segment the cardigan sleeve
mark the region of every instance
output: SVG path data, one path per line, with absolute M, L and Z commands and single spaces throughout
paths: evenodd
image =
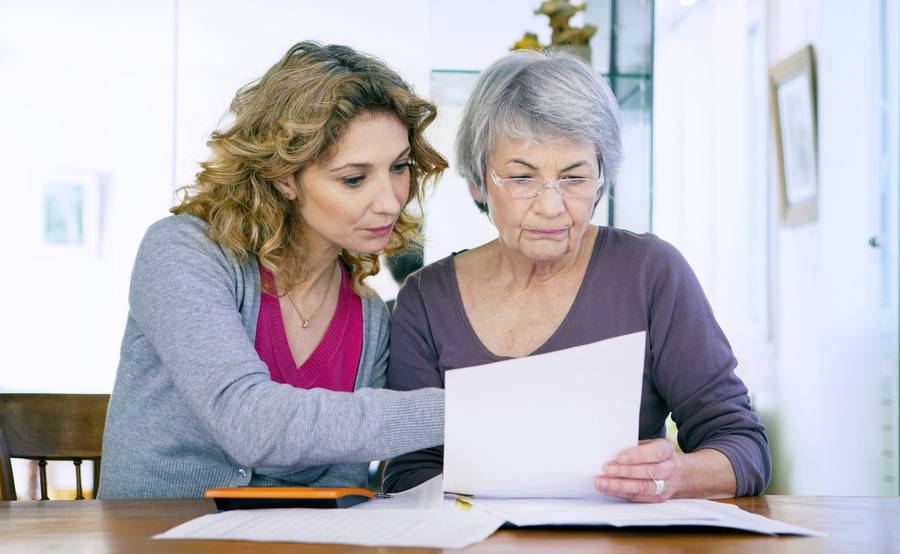
M 665 401 L 678 428 L 678 442 L 684 452 L 692 452 L 706 447 L 723 453 L 731 462 L 737 482 L 737 496 L 762 494 L 771 477 L 771 458 L 765 428 L 751 408 L 747 387 L 735 373 L 737 362 L 695 275 L 683 257 L 674 247 L 657 238 L 648 250 L 643 273 L 645 306 L 648 322 L 652 377 L 654 385 Z
M 196 225 L 183 216 L 169 217 L 151 226 L 141 243 L 134 267 L 129 296 L 130 314 L 159 357 L 161 369 L 214 441 L 235 461 L 249 467 L 298 467 L 337 463 L 366 462 L 442 443 L 443 433 L 443 391 L 434 388 L 405 393 L 367 387 L 351 394 L 320 389 L 304 390 L 271 381 L 265 364 L 259 358 L 243 324 L 238 305 L 238 265 Z M 386 360 L 387 330 L 382 327 L 378 339 L 380 371 L 374 371 L 370 386 L 379 384 Z

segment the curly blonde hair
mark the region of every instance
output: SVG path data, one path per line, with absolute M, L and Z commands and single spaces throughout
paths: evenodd
M 410 203 L 421 203 L 425 183 L 436 180 L 447 167 L 447 161 L 424 139 L 424 130 L 436 117 L 436 106 L 414 94 L 410 86 L 380 60 L 344 46 L 305 41 L 294 45 L 263 77 L 239 89 L 229 108 L 234 121 L 226 129 L 214 131 L 208 144 L 213 154 L 202 165 L 194 184 L 182 188 L 183 198 L 171 213 L 189 213 L 207 222 L 207 235 L 231 252 L 243 264 L 251 253 L 289 288 L 309 277 L 305 267 L 303 222 L 295 205 L 280 194 L 273 183 L 280 178 L 297 175 L 309 164 L 329 160 L 348 123 L 361 112 L 371 110 L 391 110 L 408 129 L 411 167 L 409 197 L 395 225 L 384 254 L 399 252 L 418 239 L 419 217 L 409 211 Z M 379 253 L 362 253 L 343 250 L 340 257 L 349 268 L 354 290 L 363 297 L 373 293 L 362 281 L 380 270 Z

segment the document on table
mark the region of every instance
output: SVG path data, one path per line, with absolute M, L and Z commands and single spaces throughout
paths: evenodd
M 484 540 L 492 534 L 504 523 L 503 519 L 488 512 L 477 510 L 464 511 L 456 509 L 395 509 L 373 510 L 292 508 L 279 509 L 234 510 L 198 517 L 153 538 L 163 539 L 242 540 L 246 541 L 318 543 L 372 546 L 415 547 L 460 549 Z
M 560 525 L 606 525 L 618 527 L 637 526 L 702 526 L 728 528 L 773 535 L 825 536 L 823 533 L 787 524 L 745 511 L 734 505 L 704 500 L 671 500 L 656 504 L 633 503 L 618 499 L 598 495 L 594 498 L 564 499 L 491 499 L 473 498 L 465 500 L 477 508 L 490 512 L 517 526 Z
M 235 510 L 202 516 L 154 537 L 159 539 L 230 540 L 342 544 L 368 546 L 417 547 L 451 549 L 460 549 L 484 540 L 506 522 L 503 518 L 485 510 L 461 510 L 453 507 L 453 499 L 445 499 L 442 492 L 441 477 L 439 476 L 413 489 L 393 495 L 389 498 L 371 500 L 348 509 L 277 509 Z
M 593 480 L 605 463 L 613 459 L 619 451 L 637 444 L 646 337 L 644 331 L 549 353 L 449 371 L 445 374 L 445 422 L 444 487 L 446 491 L 484 497 L 596 497 Z

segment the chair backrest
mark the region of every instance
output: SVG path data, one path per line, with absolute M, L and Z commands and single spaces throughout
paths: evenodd
M 16 494 L 12 471 L 8 447 L 2 432 L 2 428 L 0 428 L 0 500 L 16 500 Z
M 74 462 L 76 473 L 76 499 L 84 499 L 81 478 L 81 461 L 94 460 L 93 490 L 95 497 L 99 480 L 99 462 L 102 450 L 102 441 L 109 395 L 81 394 L 0 394 L 0 500 L 15 500 L 16 496 L 9 458 L 37 459 L 40 470 L 41 500 L 48 500 L 46 466 L 48 460 L 70 460 Z

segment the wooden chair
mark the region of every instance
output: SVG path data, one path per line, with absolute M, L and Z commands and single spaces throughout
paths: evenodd
M 75 466 L 76 480 L 76 499 L 84 499 L 81 476 L 81 464 L 83 460 L 94 460 L 93 493 L 96 497 L 99 483 L 99 464 L 101 457 L 103 435 L 109 395 L 69 394 L 0 394 L 0 500 L 16 500 L 15 486 L 11 469 L 10 457 L 37 460 L 39 468 L 41 500 L 48 500 L 46 466 L 48 460 L 72 460 Z

